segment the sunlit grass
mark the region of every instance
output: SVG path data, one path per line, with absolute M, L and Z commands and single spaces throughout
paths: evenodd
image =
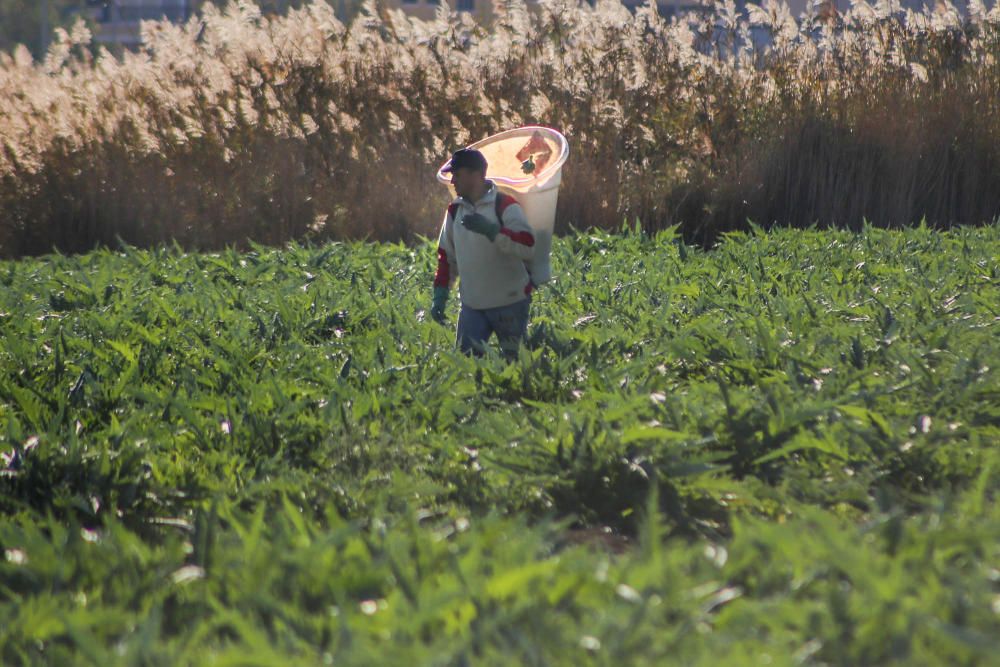
M 215 249 L 248 240 L 274 244 L 305 237 L 410 240 L 435 232 L 448 194 L 433 175 L 452 149 L 520 124 L 554 124 L 568 135 L 572 151 L 560 193 L 559 226 L 617 228 L 624 219 L 654 230 L 678 223 L 689 240 L 709 241 L 751 219 L 757 223 L 860 228 L 865 218 L 881 226 L 903 226 L 925 218 L 932 227 L 991 222 L 1000 212 L 998 11 L 960 13 L 945 2 L 923 14 L 859 2 L 845 15 L 792 17 L 778 2 L 740 14 L 731 2 L 720 2 L 700 14 L 668 21 L 646 6 L 632 15 L 616 0 L 601 0 L 593 6 L 550 0 L 529 11 L 521 2 L 504 2 L 494 26 L 477 26 L 467 14 L 442 12 L 435 21 L 422 22 L 369 5 L 350 26 L 339 22 L 326 2 L 316 2 L 285 17 L 266 17 L 249 1 L 214 8 L 185 26 L 147 23 L 145 47 L 120 59 L 89 48 L 90 36 L 82 26 L 57 39 L 44 62 L 34 63 L 25 48 L 0 57 L 0 252 L 6 256 L 116 246 L 119 237 L 142 247 L 176 240 L 188 248 Z

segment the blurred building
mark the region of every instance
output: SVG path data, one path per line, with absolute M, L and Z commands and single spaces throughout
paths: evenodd
M 403 10 L 406 14 L 424 19 L 433 19 L 438 9 L 443 2 L 456 11 L 470 13 L 473 17 L 482 22 L 489 22 L 494 14 L 494 0 L 385 0 L 385 5 L 390 8 Z M 683 11 L 695 10 L 700 6 L 696 0 L 658 0 L 658 8 L 663 16 L 672 16 Z M 625 6 L 632 9 L 642 4 L 646 0 L 622 0 Z M 528 8 L 538 7 L 537 0 L 525 0 Z
M 95 42 L 111 46 L 134 48 L 140 44 L 140 21 L 165 19 L 176 22 L 183 22 L 199 11 L 208 0 L 86 0 L 88 16 L 96 27 L 94 34 Z M 494 0 L 380 0 L 385 7 L 399 9 L 409 15 L 429 20 L 434 18 L 442 2 L 457 12 L 467 12 L 481 22 L 489 23 L 494 15 Z M 785 0 L 793 17 L 798 18 L 804 14 L 814 12 L 828 16 L 849 10 L 851 0 Z M 711 0 L 656 0 L 659 13 L 668 18 L 686 13 L 702 11 Z M 300 6 L 304 0 L 256 0 L 264 13 L 283 13 L 291 7 Z M 328 0 L 342 19 L 350 19 L 361 0 Z M 941 0 L 900 0 L 901 6 L 916 9 Z M 621 0 L 626 7 L 633 11 L 647 0 Z M 738 10 L 744 10 L 748 0 L 735 0 Z M 529 8 L 538 7 L 538 0 L 525 0 Z M 756 0 L 757 4 L 765 5 L 765 0 Z M 877 0 L 868 0 L 872 5 Z
M 145 20 L 168 20 L 176 22 L 186 21 L 194 12 L 193 2 L 189 0 L 88 0 L 87 15 L 95 24 L 94 37 L 95 43 L 128 47 L 136 47 L 140 42 L 140 23 Z
M 458 12 L 470 12 L 477 20 L 488 22 L 494 14 L 494 0 L 384 0 L 386 7 L 400 9 L 409 15 L 425 19 L 433 19 L 439 6 L 444 2 Z M 851 0 L 785 0 L 791 14 L 796 19 L 814 12 L 822 16 L 830 16 L 848 11 L 851 5 Z M 656 0 L 659 13 L 668 18 L 679 15 L 703 11 L 713 0 Z M 900 7 L 920 10 L 941 0 L 899 0 Z M 646 0 L 622 0 L 623 4 L 632 11 L 645 4 Z M 763 6 L 767 0 L 736 0 L 736 7 L 743 12 L 748 1 Z M 537 0 L 525 0 L 529 8 L 538 6 Z M 966 3 L 962 0 L 952 0 L 963 9 Z M 874 6 L 878 0 L 867 0 Z

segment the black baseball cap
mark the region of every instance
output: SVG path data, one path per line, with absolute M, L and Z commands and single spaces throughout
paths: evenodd
M 481 151 L 471 148 L 463 148 L 454 152 L 451 158 L 441 171 L 444 173 L 449 173 L 460 168 L 469 168 L 485 172 L 487 168 L 487 162 Z

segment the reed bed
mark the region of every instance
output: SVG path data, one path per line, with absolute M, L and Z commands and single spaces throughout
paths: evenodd
M 263 16 L 258 5 L 241 0 L 220 8 L 211 5 L 185 25 L 146 23 L 142 49 L 116 57 L 94 46 L 84 25 L 60 32 L 43 62 L 34 61 L 23 46 L 0 58 L 0 254 L 9 257 L 119 244 L 146 246 L 175 242 L 194 250 L 303 239 L 356 238 L 409 241 L 434 232 L 448 197 L 433 175 L 451 150 L 503 129 L 533 123 L 555 126 L 568 135 L 573 150 L 560 193 L 558 229 L 639 225 L 650 231 L 677 225 L 688 239 L 709 243 L 725 231 L 759 225 L 861 227 L 865 220 L 888 228 L 920 221 L 936 227 L 993 222 L 1000 210 L 1000 11 L 974 2 L 960 12 L 946 2 L 920 13 L 887 1 L 795 18 L 780 1 L 738 11 L 732 1 L 720 1 L 696 14 L 667 20 L 650 5 L 631 13 L 615 0 L 598 0 L 593 7 L 564 0 L 544 0 L 530 8 L 518 0 L 502 0 L 490 27 L 443 8 L 434 21 L 420 21 L 370 2 L 346 25 L 325 2 L 315 2 L 281 16 Z

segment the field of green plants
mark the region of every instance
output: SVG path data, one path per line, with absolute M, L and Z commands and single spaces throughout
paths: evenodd
M 178 248 L 109 250 L 0 263 L 0 663 L 19 664 L 650 665 L 995 665 L 1000 651 L 1000 267 L 1000 227 L 938 232 L 927 229 L 732 233 L 709 251 L 685 245 L 674 232 L 578 232 L 556 240 L 552 259 L 558 278 L 536 294 L 529 344 L 515 361 L 467 358 L 453 350 L 453 331 L 426 318 L 435 246 L 340 243 L 189 255 Z

